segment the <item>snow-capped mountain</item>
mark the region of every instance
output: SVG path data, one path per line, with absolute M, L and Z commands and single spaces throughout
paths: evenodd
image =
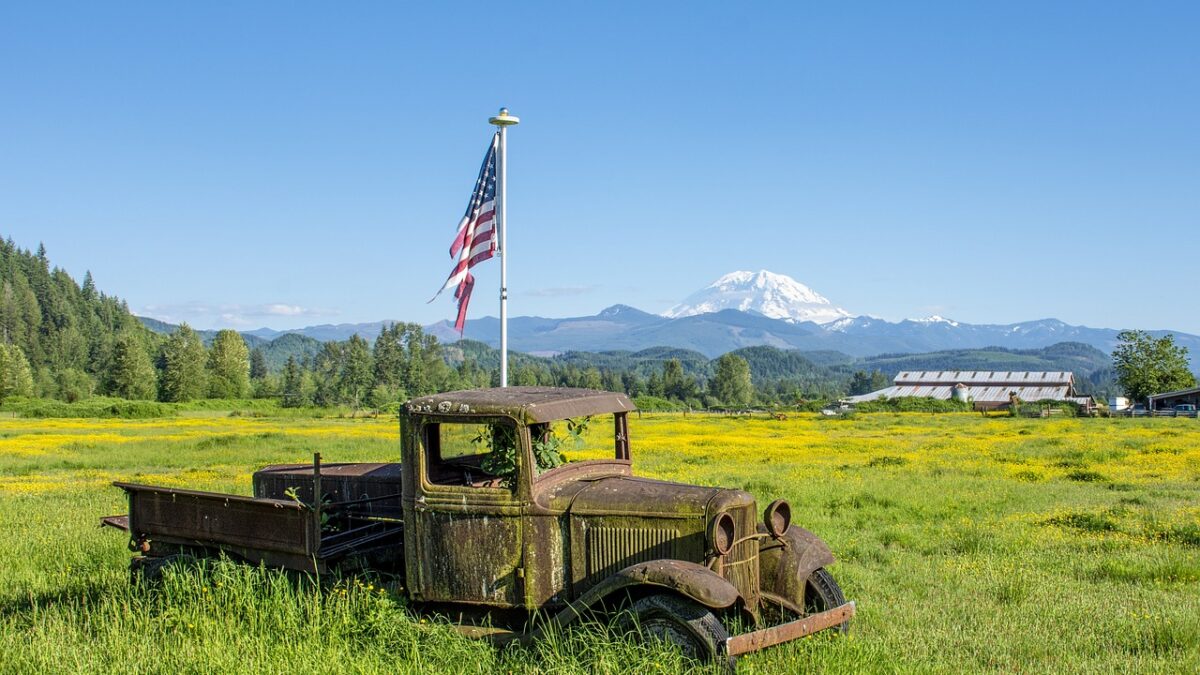
M 662 315 L 669 318 L 678 318 L 718 312 L 728 309 L 757 313 L 769 318 L 780 319 L 793 323 L 809 321 L 820 324 L 824 324 L 852 317 L 849 312 L 832 304 L 829 300 L 810 288 L 788 276 L 761 270 L 757 272 L 737 271 L 724 275 L 707 287 L 691 295 L 681 303 L 670 308 Z

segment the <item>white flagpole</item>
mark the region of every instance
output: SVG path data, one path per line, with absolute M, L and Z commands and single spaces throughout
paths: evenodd
M 498 243 L 501 267 L 500 294 L 500 348 L 501 352 L 500 369 L 500 387 L 508 387 L 507 305 L 507 275 L 506 208 L 507 204 L 506 191 L 506 131 L 508 126 L 519 124 L 519 118 L 508 113 L 508 108 L 501 108 L 497 116 L 489 118 L 489 123 L 499 128 L 499 144 L 497 162 L 497 215 L 499 236 Z

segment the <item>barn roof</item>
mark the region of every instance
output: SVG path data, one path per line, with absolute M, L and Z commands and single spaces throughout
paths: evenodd
M 1153 401 L 1154 400 L 1179 396 L 1185 396 L 1200 393 L 1200 386 L 1192 388 L 1181 390 L 1150 395 L 1149 399 Z
M 979 403 L 991 402 L 1006 403 L 1010 401 L 1010 393 L 1015 393 L 1022 401 L 1053 400 L 1065 400 L 1073 397 L 1070 386 L 1005 386 L 967 386 L 967 396 L 972 400 Z M 872 400 L 884 397 L 890 398 L 911 397 L 929 397 L 948 400 L 952 397 L 953 385 L 905 385 L 891 387 L 864 395 L 848 397 L 853 402 Z
M 870 401 L 880 398 L 927 397 L 949 400 L 956 385 L 963 385 L 969 398 L 977 403 L 1008 403 L 1013 392 L 1023 401 L 1052 400 L 1066 400 L 1075 398 L 1073 387 L 1073 374 L 1068 371 L 902 371 L 895 377 L 893 386 L 871 393 L 849 397 L 850 402 Z
M 1073 382 L 1073 373 L 1066 371 L 947 371 L 900 371 L 894 380 L 895 385 L 952 385 L 960 383 L 969 386 L 976 385 L 989 386 L 1067 386 Z

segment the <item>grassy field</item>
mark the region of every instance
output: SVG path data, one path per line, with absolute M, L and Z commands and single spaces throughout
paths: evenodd
M 830 420 L 804 415 L 781 420 L 648 414 L 631 422 L 636 469 L 645 476 L 747 489 L 761 499 L 788 497 L 798 523 L 825 537 L 840 560 L 831 570 L 860 611 L 850 639 L 823 635 L 743 658 L 740 672 L 964 672 L 1200 672 L 1200 424 L 1194 420 L 988 419 L 973 415 L 876 414 Z M 585 672 L 660 673 L 686 669 L 671 651 L 614 640 L 596 629 L 574 631 L 529 648 L 500 651 L 456 636 L 446 626 L 412 617 L 399 600 L 369 580 L 316 589 L 279 575 L 229 564 L 170 578 L 161 594 L 129 588 L 124 536 L 96 526 L 101 515 L 124 512 L 123 494 L 108 483 L 118 479 L 248 494 L 252 470 L 266 463 L 309 460 L 316 450 L 329 461 L 388 461 L 398 456 L 396 420 L 231 417 L 203 410 L 184 417 L 146 420 L 0 419 L 0 672 Z

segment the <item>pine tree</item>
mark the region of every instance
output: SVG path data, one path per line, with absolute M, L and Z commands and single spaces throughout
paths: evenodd
M 204 396 L 207 390 L 207 375 L 205 370 L 206 350 L 198 335 L 184 322 L 164 343 L 161 361 L 160 397 L 165 401 L 172 402 L 190 401 Z
M 697 394 L 697 385 L 694 378 L 685 375 L 680 360 L 675 357 L 664 362 L 663 366 L 662 385 L 663 393 L 666 398 L 682 401 L 686 401 Z
M 250 353 L 249 373 L 251 381 L 259 382 L 267 378 L 268 372 L 264 351 L 259 347 L 255 347 Z
M 142 400 L 153 400 L 156 394 L 155 372 L 148 354 L 137 336 L 129 332 L 124 332 L 118 336 L 114 343 L 106 386 L 108 393 L 124 398 Z
M 283 376 L 282 407 L 293 408 L 302 406 L 306 403 L 303 391 L 303 378 L 301 370 L 294 356 L 289 356 L 284 369 Z
M 209 383 L 209 395 L 214 398 L 244 398 L 249 390 L 249 373 L 250 369 L 249 354 L 244 338 L 234 330 L 226 329 L 218 332 L 209 351 L 208 365 Z
M 94 301 L 96 297 L 96 287 L 91 273 L 89 269 L 85 274 L 84 280 L 81 289 L 81 293 L 84 300 L 88 302 Z

